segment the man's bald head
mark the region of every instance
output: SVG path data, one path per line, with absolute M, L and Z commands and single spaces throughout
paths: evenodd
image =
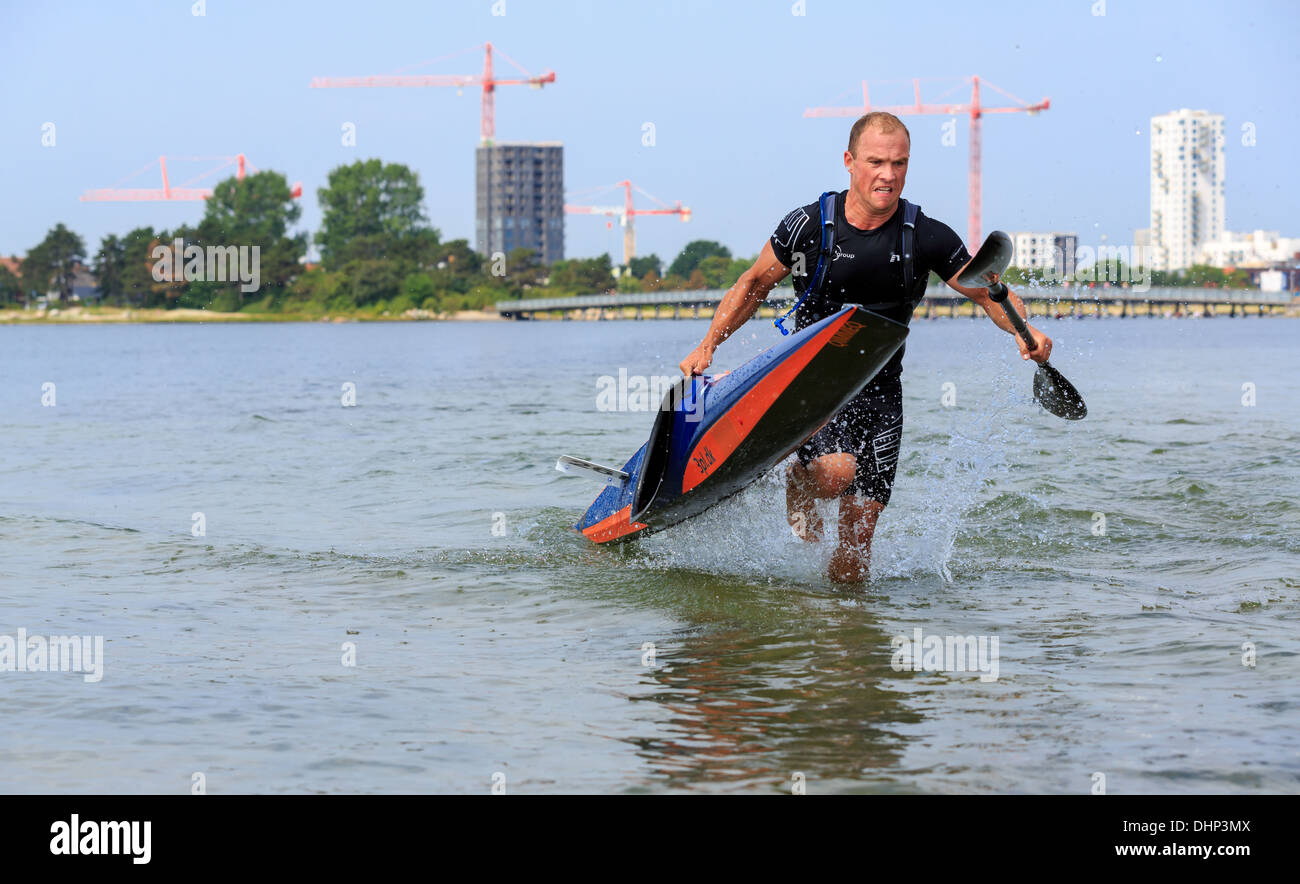
M 888 112 L 879 111 L 869 113 L 859 118 L 851 128 L 848 149 L 849 154 L 856 156 L 856 149 L 861 133 L 868 129 L 872 129 L 883 134 L 889 134 L 900 130 L 906 135 L 910 146 L 910 133 L 907 128 L 898 117 Z

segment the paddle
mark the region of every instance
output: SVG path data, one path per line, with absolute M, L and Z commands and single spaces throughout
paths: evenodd
M 1036 343 L 1019 313 L 1007 298 L 1008 288 L 996 279 L 1010 264 L 1014 249 L 1010 236 L 1003 231 L 994 231 L 988 237 L 967 267 L 958 278 L 958 284 L 969 287 L 986 287 L 992 300 L 1001 305 L 1009 320 L 1025 342 L 1030 352 L 1036 350 Z M 1087 415 L 1087 408 L 1076 388 L 1047 361 L 1038 364 L 1033 383 L 1033 398 L 1050 413 L 1068 420 L 1081 420 Z

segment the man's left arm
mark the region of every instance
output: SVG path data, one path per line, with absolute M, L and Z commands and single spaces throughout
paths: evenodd
M 1052 345 L 1051 339 L 1031 325 L 1026 325 L 1036 343 L 1036 348 L 1031 353 L 1023 339 L 1015 330 L 1002 307 L 993 301 L 984 287 L 970 288 L 958 284 L 957 280 L 964 268 L 946 281 L 949 287 L 965 296 L 984 309 L 990 318 L 998 327 L 1012 335 L 1016 341 L 1023 358 L 1042 363 L 1047 361 L 1050 356 Z M 1022 317 L 1027 317 L 1024 302 L 1008 288 L 1007 293 L 1007 301 L 1019 311 Z

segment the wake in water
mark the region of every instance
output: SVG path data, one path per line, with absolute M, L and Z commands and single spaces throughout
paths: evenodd
M 919 408 L 913 400 L 911 412 L 922 412 L 905 424 L 904 451 L 891 503 L 882 516 L 872 546 L 872 580 L 935 574 L 951 582 L 949 563 L 966 515 L 978 504 L 990 478 L 1006 469 L 1008 447 L 1033 441 L 1031 422 L 1023 419 L 1029 401 L 1009 372 L 993 385 L 993 400 L 972 415 L 971 410 Z M 742 492 L 683 524 L 637 542 L 637 553 L 630 561 L 649 568 L 683 568 L 750 578 L 782 579 L 797 582 L 823 582 L 835 544 L 839 502 L 828 500 L 816 504 L 826 526 L 822 542 L 808 544 L 795 536 L 786 519 L 785 472 L 793 458 L 789 458 Z

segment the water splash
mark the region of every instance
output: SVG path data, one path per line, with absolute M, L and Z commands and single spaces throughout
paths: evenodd
M 909 410 L 918 416 L 904 425 L 903 452 L 893 498 L 880 521 L 873 546 L 872 579 L 934 574 L 951 583 L 950 562 L 968 513 L 987 497 L 991 477 L 1007 468 L 1008 446 L 1033 442 L 1024 416 L 1032 406 L 1007 366 L 994 384 L 992 400 L 975 408 L 948 409 L 912 402 Z M 838 502 L 820 501 L 817 509 L 826 525 L 821 543 L 807 543 L 794 536 L 786 518 L 784 477 L 789 459 L 741 493 L 681 525 L 639 541 L 633 561 L 644 567 L 689 569 L 753 579 L 822 583 L 835 545 Z

